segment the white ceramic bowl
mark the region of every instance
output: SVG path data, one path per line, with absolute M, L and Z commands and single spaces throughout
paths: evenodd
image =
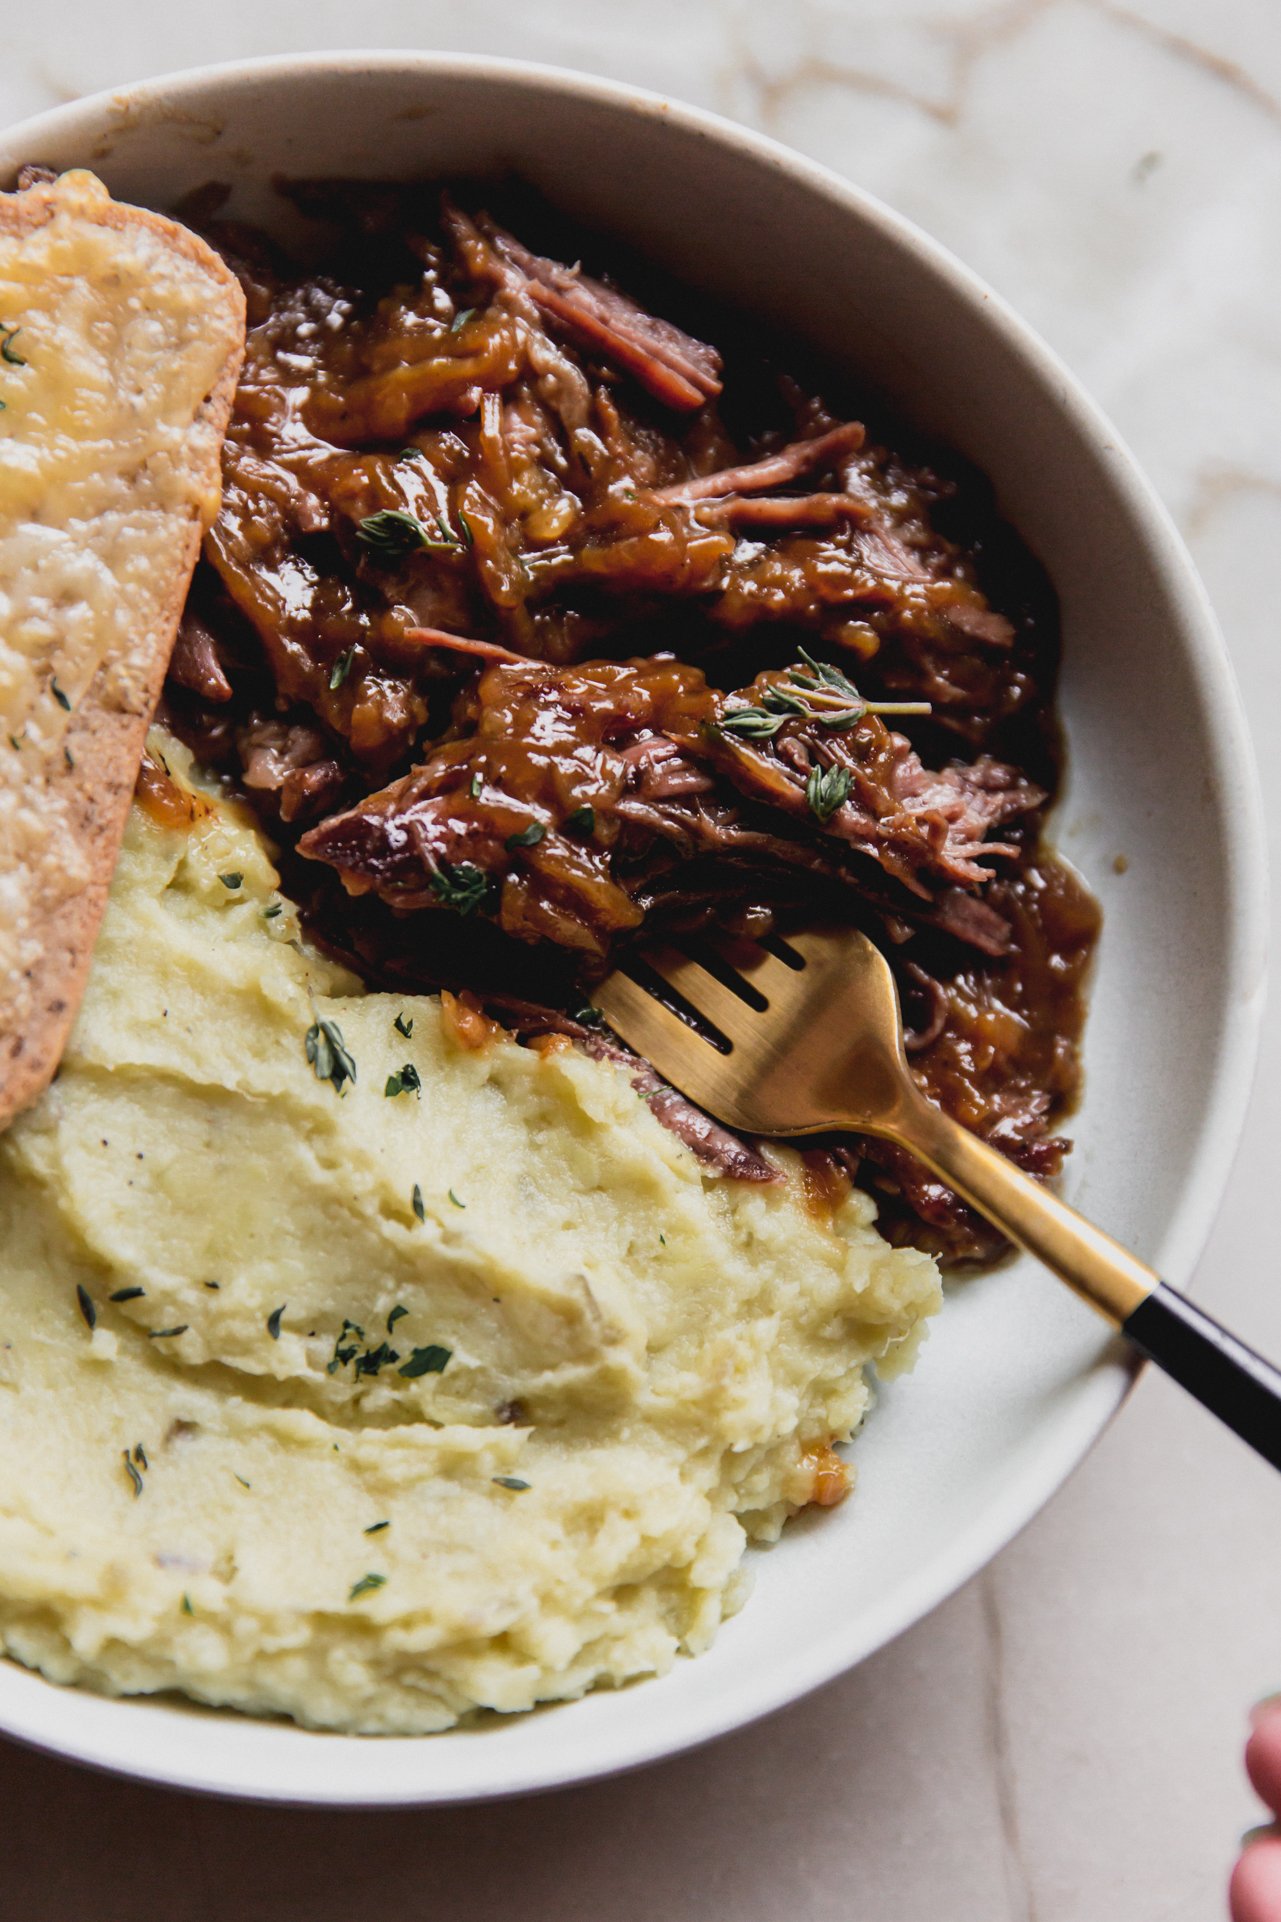
M 1057 839 L 1100 895 L 1107 913 L 1087 1040 L 1087 1092 L 1065 1187 L 1073 1200 L 1180 1284 L 1187 1281 L 1225 1183 L 1248 1093 L 1261 1000 L 1265 877 L 1261 824 L 1247 733 L 1226 655 L 1192 565 L 1150 487 L 1068 372 L 980 281 L 909 225 L 846 182 L 746 130 L 655 96 L 570 73 L 475 58 L 356 53 L 212 68 L 58 108 L 0 136 L 0 181 L 25 160 L 94 166 L 118 195 L 162 207 L 210 178 L 231 182 L 248 214 L 279 219 L 267 186 L 273 173 L 414 177 L 516 168 L 570 213 L 622 237 L 690 281 L 783 324 L 883 387 L 901 409 L 972 457 L 994 480 L 1002 508 L 1046 564 L 1062 598 L 1070 785 L 1057 816 Z M 1131 1377 L 1101 1322 L 1026 1260 L 954 1292 L 914 1375 L 888 1390 L 858 1446 L 859 1490 L 840 1512 L 794 1525 L 777 1548 L 754 1556 L 755 1594 L 707 1655 L 656 1681 L 468 1731 L 416 1740 L 347 1738 L 150 1700 L 115 1701 L 63 1689 L 0 1661 L 0 1729 L 61 1754 L 171 1784 L 293 1802 L 386 1804 L 479 1799 L 581 1780 L 671 1753 L 748 1721 L 847 1669 L 932 1608 L 1000 1549 L 1061 1484 L 1119 1404 Z

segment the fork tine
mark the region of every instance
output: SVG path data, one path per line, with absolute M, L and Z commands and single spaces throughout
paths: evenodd
M 663 946 L 646 952 L 646 963 L 697 1012 L 709 1021 L 732 1042 L 747 1042 L 753 1034 L 758 1015 L 743 999 L 707 969 L 674 947 Z
M 650 1060 L 698 1059 L 703 1052 L 715 1063 L 723 1058 L 715 1047 L 678 1015 L 628 976 L 616 969 L 593 989 L 594 1002 L 630 1047 Z
M 714 943 L 717 953 L 745 982 L 771 1002 L 781 996 L 790 995 L 796 991 L 800 969 L 785 962 L 765 948 L 754 943 L 750 944 L 750 952 L 745 956 L 746 943 L 740 940 Z

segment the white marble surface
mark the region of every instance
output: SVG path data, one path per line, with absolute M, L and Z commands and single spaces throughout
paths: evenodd
M 519 1915 L 527 1922 L 863 1917 L 878 1922 L 1204 1922 L 1223 1913 L 1222 1887 L 1239 1832 L 1257 1817 L 1238 1762 L 1248 1702 L 1281 1685 L 1281 1492 L 1275 1478 L 1162 1381 L 1148 1378 L 1071 1485 L 982 1578 L 865 1668 L 760 1727 L 633 1778 L 490 1810 L 345 1818 L 222 1806 L 131 1787 L 0 1747 L 4 1912 L 36 1922 L 300 1922 Z M 87 90 L 213 59 L 359 43 L 499 52 L 580 67 L 666 90 L 761 126 L 869 187 L 950 245 L 1006 294 L 1068 359 L 1135 447 L 1188 537 L 1226 629 L 1255 732 L 1274 847 L 1281 835 L 1281 627 L 1275 586 L 1281 534 L 1281 18 L 1273 0 L 709 0 L 471 0 L 364 0 L 226 0 L 220 9 L 65 0 L 9 12 L 0 77 L 0 124 Z M 1202 1287 L 1243 1331 L 1281 1352 L 1281 1291 L 1273 1213 L 1281 1123 L 1281 1002 L 1270 1019 L 1246 1145 L 1204 1265 Z

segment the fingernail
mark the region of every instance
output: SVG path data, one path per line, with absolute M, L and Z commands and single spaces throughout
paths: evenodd
M 1242 1833 L 1240 1844 L 1241 1851 L 1247 1849 L 1252 1845 L 1261 1841 L 1281 1839 L 1281 1830 L 1276 1823 L 1253 1826 Z
M 1281 1691 L 1277 1691 L 1264 1697 L 1254 1705 L 1250 1712 L 1250 1722 L 1252 1727 L 1256 1727 L 1261 1719 L 1281 1710 Z

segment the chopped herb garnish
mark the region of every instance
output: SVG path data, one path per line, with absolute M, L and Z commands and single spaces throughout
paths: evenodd
M 423 1194 L 419 1184 L 415 1184 L 413 1189 L 412 1204 L 414 1214 L 420 1222 L 425 1222 L 425 1210 Z
M 408 1360 L 397 1370 L 401 1377 L 413 1379 L 429 1374 L 442 1374 L 451 1358 L 452 1350 L 433 1344 L 420 1348 L 414 1348 Z
M 816 764 L 811 769 L 806 785 L 806 800 L 811 810 L 820 822 L 826 824 L 832 816 L 847 800 L 852 786 L 852 776 L 846 768 L 834 765 L 826 767 Z
M 340 1096 L 347 1081 L 355 1082 L 357 1078 L 356 1063 L 346 1047 L 340 1028 L 335 1022 L 322 1018 L 308 1029 L 305 1039 L 306 1058 L 313 1067 L 317 1078 L 331 1083 Z
M 149 1469 L 149 1464 L 144 1445 L 140 1442 L 134 1445 L 134 1459 L 143 1470 Z
M 400 1360 L 399 1352 L 395 1350 L 384 1340 L 377 1348 L 367 1349 L 365 1353 L 356 1357 L 355 1362 L 354 1373 L 357 1378 L 367 1376 L 375 1377 L 381 1372 L 382 1368 L 391 1366 Z
M 207 1280 L 202 1284 L 206 1289 L 216 1291 L 220 1289 L 220 1283 L 216 1280 Z
M 189 1594 L 183 1593 L 181 1605 L 181 1612 L 188 1616 L 192 1616 L 194 1612 Z
M 403 1037 L 408 1039 L 412 1037 L 414 1023 L 412 1017 L 407 1019 L 402 1011 L 395 1019 L 393 1024 L 395 1028 Z
M 70 747 L 64 744 L 63 752 L 65 765 L 70 770 L 74 770 L 76 764 Z
M 77 1284 L 76 1295 L 81 1315 L 88 1329 L 92 1332 L 96 1328 L 97 1314 L 95 1303 L 83 1284 Z
M 234 1477 L 240 1485 L 248 1490 L 252 1490 L 252 1484 L 244 1477 L 236 1473 Z
M 474 540 L 470 524 L 466 514 L 460 509 L 455 509 L 455 516 L 459 525 L 460 537 L 463 547 L 470 550 L 474 544 Z
M 263 918 L 271 919 L 275 918 L 281 914 L 283 907 L 282 903 L 277 902 L 270 905 L 263 910 Z
M 573 1011 L 570 1018 L 582 1025 L 597 1027 L 603 1024 L 603 1017 L 600 1010 L 590 1004 L 585 1004 L 579 1008 Z
M 148 1338 L 153 1340 L 179 1337 L 188 1331 L 189 1324 L 182 1324 L 172 1327 L 158 1330 L 148 1331 Z
M 218 878 L 224 887 L 230 891 L 236 891 L 241 887 L 243 880 L 243 874 L 239 871 L 232 871 L 220 874 Z
M 71 710 L 72 702 L 60 685 L 56 676 L 51 676 L 50 690 L 60 707 L 67 711 Z
M 335 691 L 341 687 L 348 677 L 354 660 L 354 647 L 349 647 L 337 657 L 330 672 L 328 684 L 330 691 Z
M 387 1529 L 390 1525 L 389 1520 L 383 1519 L 365 1528 L 362 1532 L 366 1535 L 372 1535 Z
M 404 1092 L 411 1091 L 421 1097 L 421 1081 L 418 1071 L 414 1065 L 410 1063 L 390 1075 L 387 1079 L 384 1091 L 385 1097 L 392 1098 Z
M 125 1468 L 131 1482 L 135 1499 L 139 1498 L 144 1492 L 144 1484 L 142 1475 L 132 1459 L 129 1448 L 122 1450 L 122 1456 Z
M 121 1288 L 115 1291 L 108 1297 L 112 1303 L 121 1303 L 143 1297 L 146 1291 L 140 1286 L 135 1285 Z
M 659 1236 L 660 1245 L 667 1246 L 665 1233 L 660 1231 Z
M 570 834 L 587 838 L 594 834 L 596 818 L 594 808 L 590 805 L 583 805 L 572 811 L 563 822 L 563 831 Z
M 362 519 L 357 530 L 357 538 L 380 560 L 390 562 L 400 560 L 417 550 L 456 552 L 462 543 L 450 534 L 442 538 L 433 537 L 414 515 L 397 509 L 386 509 Z
M 392 1332 L 397 1321 L 407 1316 L 409 1311 L 403 1304 L 396 1304 L 389 1313 L 386 1324 L 388 1332 Z
M 20 737 L 10 733 L 8 737 L 11 747 L 16 751 L 20 751 L 21 747 L 21 741 Z
M 469 307 L 459 311 L 454 317 L 448 330 L 452 333 L 457 332 L 473 317 L 476 311 L 475 307 Z
M 497 885 L 493 878 L 471 863 L 463 862 L 455 864 L 442 860 L 431 876 L 431 885 L 444 906 L 453 908 L 464 917 L 479 909 L 492 907 L 497 901 Z
M 519 1492 L 528 1490 L 532 1484 L 516 1476 L 499 1475 L 492 1478 L 495 1484 L 506 1489 Z
M 546 832 L 545 824 L 535 821 L 523 830 L 506 837 L 505 845 L 508 851 L 534 846 L 544 839 Z
M 465 1208 L 467 1204 L 459 1199 L 452 1187 L 447 1190 L 449 1199 L 457 1208 Z
M 0 322 L 0 359 L 10 365 L 21 367 L 28 365 L 26 360 L 12 351 L 12 343 L 22 330 L 20 326 L 9 327 Z
M 366 1574 L 353 1585 L 349 1594 L 349 1601 L 353 1601 L 365 1594 L 379 1589 L 387 1583 L 387 1576 L 380 1573 L 371 1572 Z
M 273 1340 L 279 1340 L 281 1329 L 282 1318 L 287 1306 L 287 1302 L 274 1310 L 269 1316 L 266 1323 L 268 1333 Z
M 358 1343 L 365 1340 L 363 1327 L 344 1318 L 340 1332 L 336 1339 L 333 1356 L 327 1366 L 327 1372 L 332 1375 L 342 1366 L 353 1360 L 359 1352 Z M 357 1338 L 354 1342 L 352 1336 Z
M 397 462 L 402 462 L 422 458 L 424 450 L 418 446 L 406 445 L 396 457 Z
M 470 779 L 468 791 L 471 798 L 476 800 L 482 794 L 484 781 L 482 771 L 478 770 L 474 771 Z

